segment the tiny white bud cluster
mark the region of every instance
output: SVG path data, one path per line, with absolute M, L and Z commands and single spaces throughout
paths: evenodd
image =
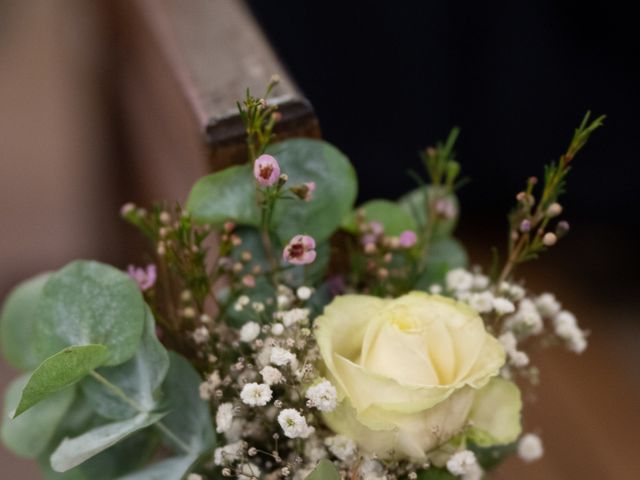
M 249 343 L 256 339 L 259 336 L 261 329 L 260 325 L 256 322 L 251 321 L 244 324 L 240 330 L 240 339 L 242 342 Z
M 291 363 L 295 360 L 295 356 L 288 350 L 276 346 L 271 349 L 270 358 L 270 362 L 275 365 L 280 366 L 284 366 Z
M 543 456 L 544 452 L 543 446 L 540 437 L 534 434 L 529 433 L 522 436 L 518 443 L 517 450 L 518 456 L 523 460 L 527 462 L 532 462 L 539 459 Z

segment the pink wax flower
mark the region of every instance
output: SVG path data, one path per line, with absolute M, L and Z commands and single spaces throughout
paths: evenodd
M 399 243 L 401 247 L 406 248 L 411 248 L 416 244 L 417 240 L 417 236 L 415 232 L 410 230 L 406 230 L 401 233 L 399 237 Z
M 450 219 L 454 218 L 457 214 L 457 210 L 456 206 L 452 200 L 448 198 L 442 198 L 437 200 L 435 208 L 437 214 L 441 217 L 445 219 Z
M 299 198 L 306 201 L 310 201 L 312 199 L 312 195 L 316 187 L 315 182 L 307 182 L 302 184 L 291 187 L 291 191 Z
M 382 235 L 384 231 L 384 227 L 382 223 L 378 221 L 370 221 L 369 224 L 370 230 L 372 234 L 378 236 L 378 235 Z
M 254 165 L 254 177 L 259 184 L 267 187 L 272 186 L 277 183 L 280 175 L 280 168 L 278 162 L 273 156 L 264 154 L 256 159 Z
M 316 257 L 316 253 L 315 249 L 316 245 L 315 241 L 312 237 L 305 235 L 295 235 L 284 249 L 283 254 L 283 258 L 286 262 L 297 265 L 303 265 L 312 263 Z
M 307 182 L 304 184 L 307 188 L 307 190 L 306 194 L 304 198 L 305 201 L 309 201 L 311 200 L 313 196 L 313 192 L 314 192 L 316 188 L 316 184 L 312 181 L 313 182 Z
M 127 271 L 128 275 L 137 283 L 141 291 L 145 291 L 151 288 L 155 284 L 157 277 L 157 273 L 155 264 L 149 264 L 146 268 L 138 267 L 131 265 L 128 266 Z

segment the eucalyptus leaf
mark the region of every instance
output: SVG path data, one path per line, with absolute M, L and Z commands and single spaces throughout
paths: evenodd
M 64 438 L 76 437 L 95 428 L 105 425 L 109 420 L 97 415 L 79 388 L 73 403 L 57 429 L 54 437 L 47 450 L 40 455 L 38 462 L 46 480 L 112 480 L 117 477 L 139 468 L 150 460 L 159 445 L 160 439 L 159 432 L 154 428 L 146 428 L 135 433 L 81 464 L 63 473 L 56 472 L 51 468 L 50 456 Z
M 136 472 L 123 476 L 118 480 L 181 480 L 191 467 L 198 459 L 198 455 L 187 455 L 172 457 L 153 464 L 146 468 Z
M 429 222 L 427 206 L 427 201 L 430 189 L 431 187 L 423 186 L 415 189 L 402 196 L 397 202 L 405 212 L 413 216 L 419 229 L 424 228 Z M 440 221 L 434 233 L 435 237 L 442 236 L 447 236 L 451 234 L 455 228 L 458 219 L 459 205 L 458 198 L 454 195 L 448 195 L 447 200 L 451 202 L 454 208 L 455 214 L 451 219 Z
M 169 352 L 170 364 L 169 371 L 164 383 L 163 388 L 167 395 L 167 403 L 171 411 L 162 422 L 180 441 L 180 445 L 170 436 L 165 437 L 166 442 L 177 455 L 146 467 L 125 477 L 126 480 L 181 480 L 198 460 L 202 454 L 211 450 L 215 444 L 215 433 L 212 426 L 209 405 L 199 397 L 198 388 L 201 381 L 200 377 L 188 361 L 174 352 Z
M 16 286 L 8 296 L 4 304 L 0 318 L 0 344 L 5 358 L 9 364 L 18 369 L 26 371 L 34 369 L 43 359 L 39 357 L 32 340 L 38 319 L 36 309 L 44 285 L 51 273 L 44 273 L 25 281 Z
M 458 477 L 449 472 L 446 468 L 437 467 L 433 466 L 425 470 L 418 472 L 418 480 L 454 480 L 458 478 Z
M 99 426 L 74 438 L 65 438 L 51 455 L 51 465 L 54 471 L 64 472 L 77 466 L 119 442 L 135 432 L 154 424 L 163 417 L 165 413 L 149 413 L 143 412 L 130 419 Z
M 108 357 L 108 349 L 103 345 L 86 345 L 68 347 L 45 360 L 31 375 L 21 394 L 20 400 L 14 414 L 15 418 L 45 398 L 76 383 L 98 366 L 103 365 Z
M 282 246 L 297 234 L 303 233 L 313 236 L 317 242 L 328 239 L 352 208 L 357 192 L 357 183 L 355 171 L 346 157 L 334 147 L 324 141 L 308 139 L 292 139 L 269 146 L 266 153 L 274 156 L 278 161 L 282 172 L 288 175 L 287 187 L 314 181 L 316 186 L 312 201 L 280 200 L 276 202 L 273 215 L 273 226 Z M 202 223 L 220 224 L 226 220 L 232 220 L 242 225 L 259 226 L 261 216 L 256 200 L 255 181 L 252 175 L 252 165 L 234 166 L 202 178 L 196 182 L 189 195 L 187 208 L 196 220 Z
M 414 288 L 424 290 L 428 289 L 432 284 L 443 284 L 446 273 L 451 269 L 462 267 L 466 267 L 468 263 L 468 258 L 463 245 L 457 240 L 452 237 L 436 238 L 429 248 L 427 259 L 426 268 L 424 272 L 417 280 Z
M 340 225 L 344 217 L 352 210 L 357 192 L 357 180 L 354 168 L 344 154 L 327 142 L 310 139 L 293 139 L 274 144 L 267 148 L 267 153 L 276 157 L 280 164 L 282 172 L 288 175 L 287 185 L 293 186 L 307 182 L 315 182 L 315 190 L 311 201 L 277 201 L 274 213 L 274 222 L 277 234 L 282 242 L 286 244 L 294 235 L 303 233 L 311 236 L 319 243 L 329 238 Z
M 366 202 L 356 209 L 364 211 L 364 217 L 367 222 L 376 221 L 382 223 L 386 235 L 397 236 L 406 230 L 417 231 L 417 224 L 414 216 L 398 203 L 387 200 L 377 199 Z M 342 228 L 347 231 L 354 234 L 357 233 L 357 212 L 353 211 L 342 223 Z
M 145 317 L 145 328 L 140 346 L 134 357 L 123 364 L 113 367 L 104 367 L 97 370 L 99 374 L 118 387 L 130 398 L 137 402 L 145 411 L 151 411 L 156 408 L 160 388 L 169 368 L 169 358 L 166 350 L 156 337 L 155 322 L 151 311 L 147 306 Z M 81 384 L 82 389 L 95 411 L 106 418 L 119 420 L 129 418 L 137 413 L 132 407 L 92 377 L 87 377 Z
M 340 480 L 340 475 L 338 471 L 332 462 L 326 459 L 321 459 L 318 463 L 314 470 L 306 478 L 306 480 Z
M 75 397 L 75 389 L 71 388 L 59 391 L 45 399 L 17 418 L 12 419 L 11 414 L 16 408 L 20 399 L 21 393 L 29 380 L 29 375 L 24 375 L 11 383 L 6 391 L 0 433 L 3 444 L 11 451 L 17 455 L 28 458 L 36 458 L 46 449 L 53 437 L 58 426 L 67 412 Z
M 199 397 L 199 386 L 202 380 L 191 364 L 183 357 L 176 353 L 170 352 L 170 364 L 169 371 L 163 385 L 163 389 L 166 394 L 168 406 L 171 410 L 163 422 L 182 442 L 190 447 L 190 453 L 200 453 L 211 448 L 215 442 L 215 435 L 212 425 L 209 404 Z M 179 452 L 181 447 L 170 441 L 170 442 Z
M 148 461 L 156 450 L 159 443 L 158 433 L 151 427 L 137 432 L 79 465 L 64 472 L 56 472 L 51 468 L 48 456 L 40 460 L 40 465 L 46 480 L 111 480 L 118 478 L 139 467 Z
M 194 184 L 188 198 L 187 209 L 197 221 L 217 225 L 221 224 L 225 221 L 231 219 L 240 224 L 258 226 L 260 225 L 260 213 L 257 206 L 255 183 L 252 173 L 252 165 L 233 166 L 201 178 Z
M 34 334 L 39 353 L 45 357 L 70 345 L 103 344 L 110 349 L 105 365 L 118 365 L 130 359 L 135 353 L 141 338 L 145 315 L 143 298 L 135 282 L 124 273 L 110 266 L 92 261 L 77 261 L 69 264 L 51 276 L 44 286 L 38 310 L 38 322 Z
M 507 445 L 500 445 L 486 448 L 480 447 L 471 441 L 469 444 L 469 449 L 473 451 L 478 461 L 484 470 L 488 471 L 495 468 L 503 462 L 508 457 L 516 452 L 517 448 L 517 442 L 514 442 Z

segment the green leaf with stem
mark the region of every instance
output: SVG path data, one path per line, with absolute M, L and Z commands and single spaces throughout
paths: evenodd
M 85 345 L 68 347 L 45 360 L 31 375 L 21 394 L 20 400 L 13 416 L 15 418 L 49 396 L 74 384 L 83 378 L 95 368 L 104 364 L 108 357 L 108 349 L 103 345 Z
M 213 428 L 208 404 L 198 396 L 198 387 L 201 381 L 200 377 L 187 360 L 177 354 L 170 352 L 170 369 L 164 384 L 164 389 L 167 394 L 167 404 L 172 410 L 162 423 L 171 434 L 166 437 L 170 446 L 178 451 L 178 455 L 151 465 L 126 477 L 126 480 L 179 480 L 187 474 L 195 463 L 215 446 L 215 433 Z
M 100 426 L 71 439 L 65 438 L 51 456 L 51 465 L 54 471 L 64 472 L 75 467 L 128 437 L 132 434 L 157 422 L 166 414 L 162 413 L 148 413 L 144 412 L 137 415 L 133 418 Z
M 158 403 L 161 385 L 165 378 L 169 367 L 169 358 L 166 350 L 157 338 L 155 330 L 155 322 L 148 306 L 146 312 L 145 329 L 139 349 L 134 357 L 123 364 L 113 367 L 107 367 L 99 368 L 96 372 L 121 389 L 125 395 L 132 399 L 145 411 L 149 412 L 155 409 Z M 81 384 L 82 390 L 97 413 L 107 418 L 114 419 L 123 419 L 130 418 L 137 412 L 129 403 L 122 400 L 122 398 L 93 377 L 89 376 Z

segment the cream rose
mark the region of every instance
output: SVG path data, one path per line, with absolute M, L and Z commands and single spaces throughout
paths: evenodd
M 448 298 L 416 292 L 392 300 L 363 295 L 348 295 L 337 297 L 317 320 L 315 333 L 328 379 L 336 386 L 340 403 L 334 412 L 324 414 L 325 421 L 331 429 L 354 440 L 362 450 L 386 458 L 392 457 L 425 460 L 460 432 L 472 433 L 474 441 L 484 446 L 508 443 L 515 440 L 520 432 L 521 393 L 514 384 L 496 376 L 505 362 L 505 353 L 499 342 L 485 330 L 482 319 L 467 306 Z

